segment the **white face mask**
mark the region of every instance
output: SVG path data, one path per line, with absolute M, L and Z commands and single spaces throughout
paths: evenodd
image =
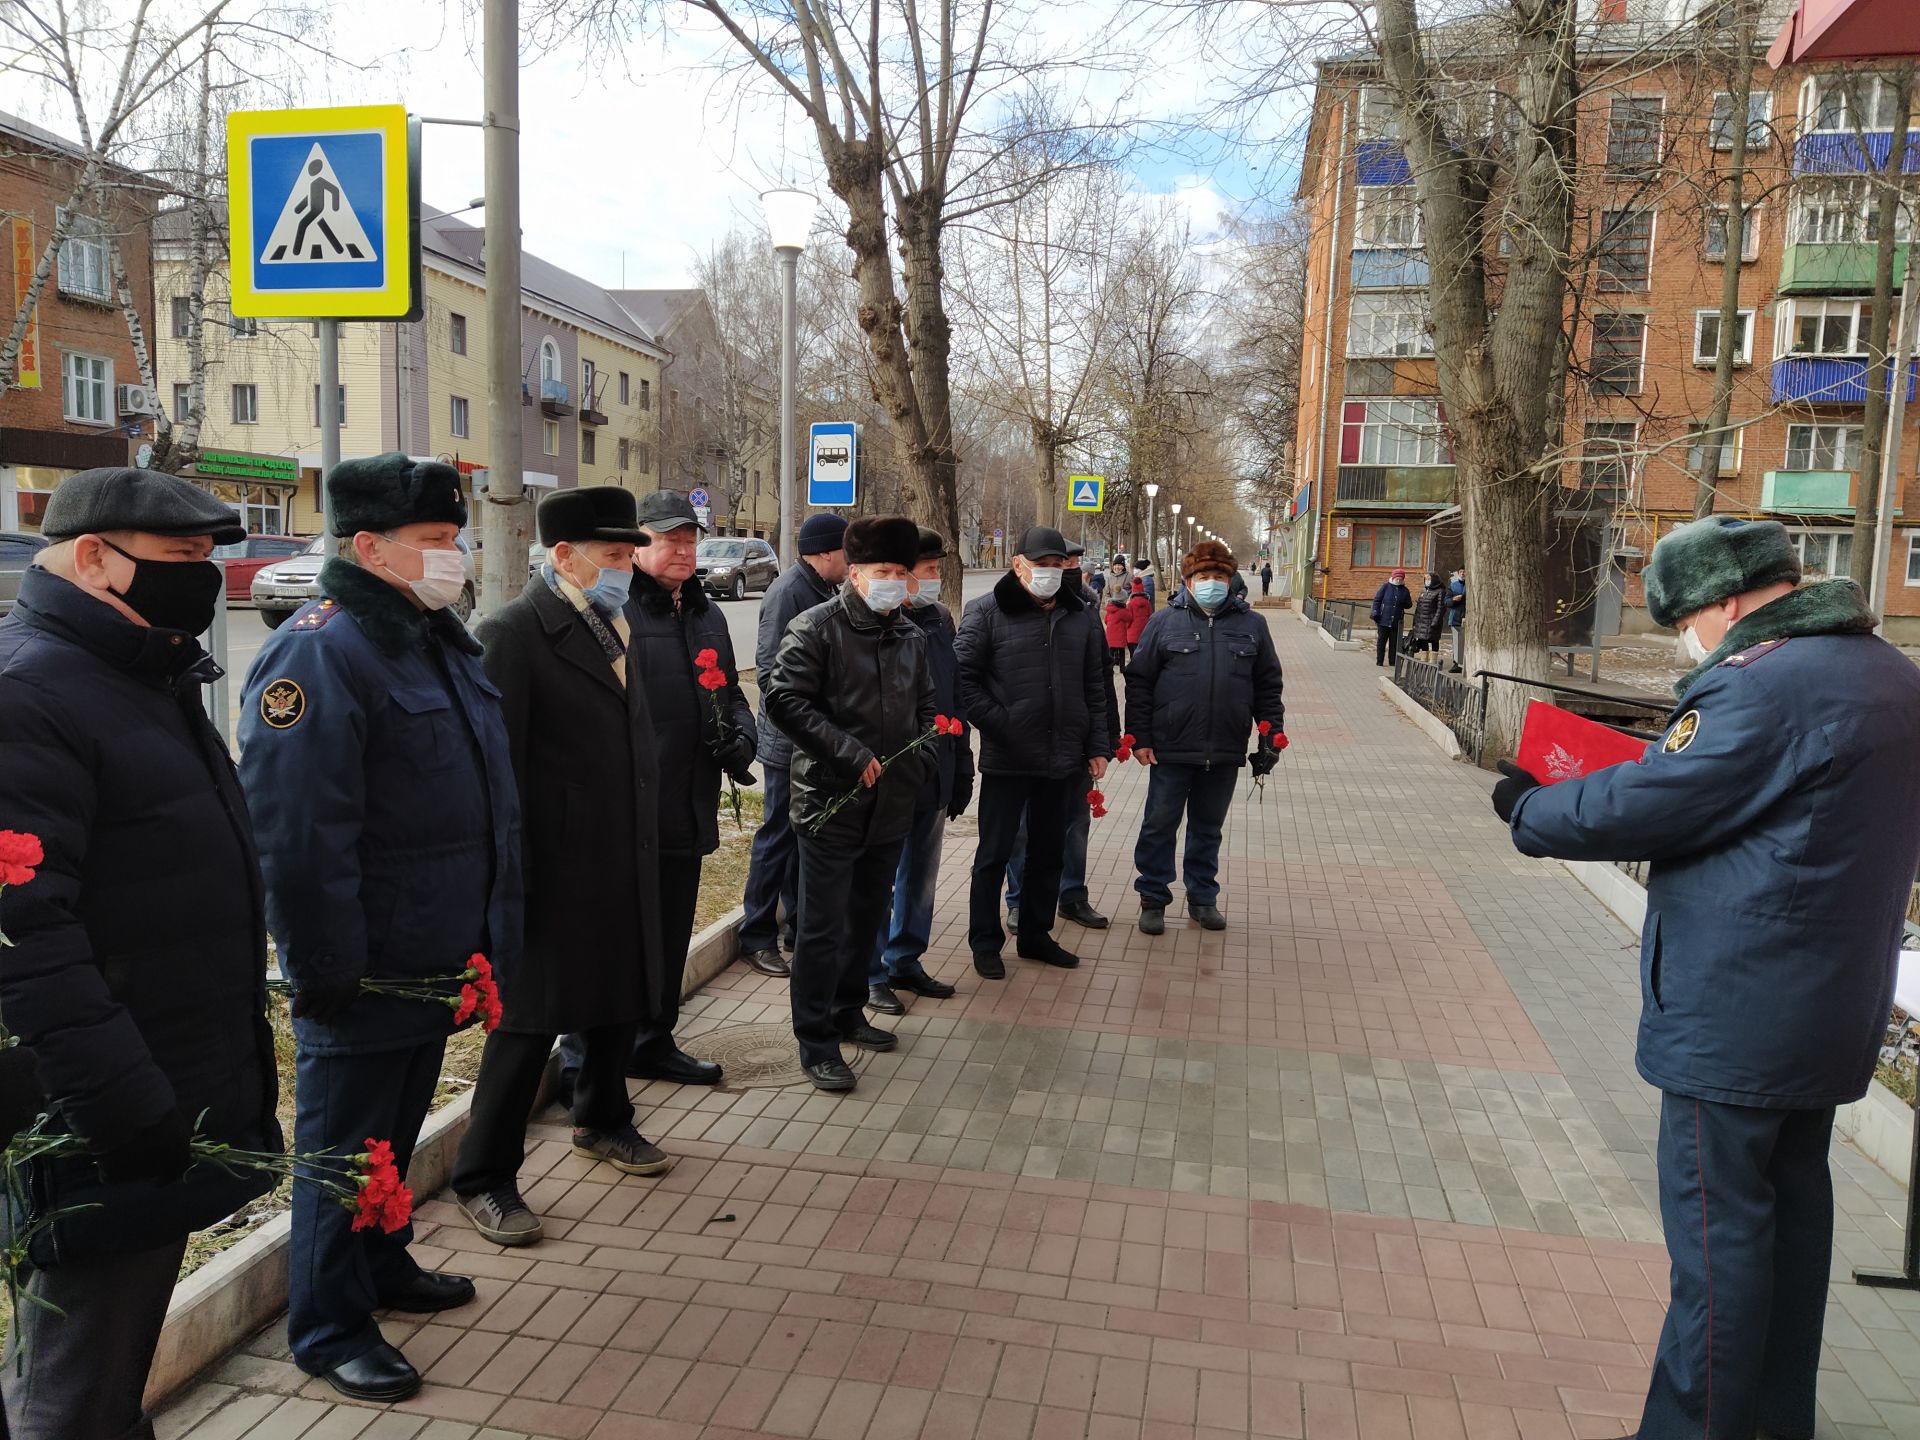
M 1698 636 L 1695 629 L 1691 624 L 1680 630 L 1680 642 L 1682 651 L 1692 664 L 1697 665 L 1705 661 L 1711 653 Z
M 924 608 L 937 602 L 941 594 L 942 581 L 938 578 L 918 580 L 918 591 L 909 597 L 909 602 L 917 608 Z
M 890 613 L 898 608 L 907 597 L 907 581 L 903 579 L 885 579 L 876 578 L 868 581 L 864 598 L 869 609 L 878 614 Z
M 1065 570 L 1061 567 L 1049 567 L 1033 566 L 1027 584 L 1031 593 L 1042 599 L 1050 599 L 1059 592 Z
M 444 609 L 458 600 L 465 587 L 465 572 L 463 558 L 457 550 L 422 549 L 385 537 L 391 543 L 421 555 L 423 571 L 421 578 L 404 582 L 426 610 Z

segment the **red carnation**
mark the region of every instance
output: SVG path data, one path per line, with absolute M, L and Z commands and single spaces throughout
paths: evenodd
M 1272 731 L 1273 727 L 1271 722 L 1266 720 L 1260 720 L 1257 726 L 1258 733 L 1263 736 L 1267 735 Z
M 468 983 L 462 986 L 453 1021 L 456 1026 L 463 1025 L 472 1017 L 479 1005 L 480 995 L 474 984 Z
M 476 953 L 469 958 L 468 968 L 473 971 L 476 978 L 489 980 L 493 979 L 493 970 L 491 964 L 483 954 Z
M 1090 812 L 1091 816 L 1095 818 L 1102 818 L 1108 813 L 1104 805 L 1095 805 Z
M 0 830 L 0 885 L 26 884 L 34 878 L 35 870 L 44 860 L 43 846 L 38 837 L 30 833 Z
M 1104 794 L 1096 788 L 1089 790 L 1086 797 L 1090 805 L 1097 806 L 1104 804 Z
M 701 687 L 711 692 L 723 689 L 728 682 L 724 673 L 718 669 L 709 669 L 701 673 L 697 679 Z
M 713 648 L 705 648 L 698 652 L 694 658 L 694 662 L 698 668 L 704 670 L 713 668 L 718 665 L 718 657 L 717 650 Z
M 341 1201 L 355 1213 L 350 1228 L 359 1231 L 379 1226 L 384 1233 L 394 1233 L 409 1224 L 413 1195 L 403 1182 L 395 1164 L 390 1142 L 368 1137 L 366 1153 L 351 1157 L 349 1173 L 358 1189 L 352 1201 Z
M 1288 748 L 1290 741 L 1284 732 L 1277 732 L 1272 739 L 1273 747 L 1276 751 Z
M 1130 749 L 1136 748 L 1137 744 L 1137 739 L 1132 733 L 1122 734 L 1119 742 L 1121 746 Z

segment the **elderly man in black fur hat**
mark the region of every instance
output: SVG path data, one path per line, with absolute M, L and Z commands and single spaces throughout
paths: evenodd
M 849 583 L 831 600 L 794 619 L 762 684 L 768 713 L 794 744 L 791 814 L 800 845 L 800 916 L 790 983 L 794 1026 L 805 1071 L 816 1087 L 828 1091 L 851 1091 L 856 1077 L 843 1058 L 842 1042 L 873 1051 L 893 1050 L 897 1037 L 868 1023 L 864 1013 L 868 965 L 879 929 L 889 912 L 894 875 L 920 792 L 936 765 L 930 747 L 906 748 L 934 731 L 935 700 L 922 631 L 901 612 L 919 551 L 919 527 L 904 516 L 854 519 L 844 535 Z

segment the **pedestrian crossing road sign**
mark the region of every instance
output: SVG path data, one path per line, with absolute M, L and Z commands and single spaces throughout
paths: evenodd
M 228 117 L 229 214 L 232 312 L 239 317 L 409 320 L 420 318 L 419 130 L 401 105 L 237 112 Z
M 1073 512 L 1098 513 L 1103 510 L 1105 476 L 1095 475 L 1071 475 L 1069 479 L 1069 510 Z

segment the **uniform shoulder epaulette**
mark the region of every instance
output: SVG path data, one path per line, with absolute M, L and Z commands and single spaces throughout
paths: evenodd
M 321 628 L 342 612 L 342 608 L 332 598 L 325 598 L 312 605 L 292 621 L 289 628 L 297 631 Z
M 1744 667 L 1785 645 L 1788 637 L 1783 637 L 1758 643 L 1732 655 L 1720 662 L 1720 666 Z

